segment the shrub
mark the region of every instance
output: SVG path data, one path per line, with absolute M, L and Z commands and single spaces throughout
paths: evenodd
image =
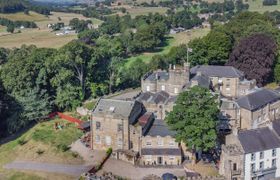
M 35 152 L 39 155 L 42 155 L 45 151 L 41 149 L 39 149 Z
M 106 152 L 106 153 L 108 156 L 111 155 L 112 151 L 112 148 L 108 148 Z
M 59 144 L 58 146 L 57 144 L 57 149 L 62 150 L 60 151 L 65 152 L 69 150 L 70 148 L 70 147 L 64 144 Z
M 23 145 L 27 143 L 29 141 L 22 139 L 20 139 L 17 141 L 19 145 Z
M 101 164 L 98 163 L 95 167 L 95 171 L 99 171 L 101 168 Z
M 75 158 L 79 157 L 78 156 L 78 153 L 76 152 L 72 152 L 72 156 Z

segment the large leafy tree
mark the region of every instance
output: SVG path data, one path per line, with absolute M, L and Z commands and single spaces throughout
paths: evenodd
M 10 54 L 7 62 L 2 66 L 1 71 L 1 78 L 3 82 L 3 85 L 7 92 L 7 93 L 12 100 L 9 101 L 9 104 L 12 109 L 16 109 L 15 111 L 10 109 L 8 114 L 12 114 L 7 121 L 7 125 L 11 131 L 15 131 L 29 122 L 33 120 L 37 120 L 44 117 L 52 111 L 52 96 L 54 96 L 54 93 L 50 84 L 50 76 L 47 72 L 45 64 L 48 60 L 50 58 L 57 52 L 53 49 L 47 49 L 43 48 L 39 49 L 34 46 L 24 46 L 20 48 L 13 50 Z
M 1 82 L 0 83 L 0 137 L 2 136 L 4 131 L 5 131 L 6 127 L 5 124 L 6 126 L 6 119 L 8 116 L 8 110 L 7 95 Z
M 258 85 L 261 86 L 270 81 L 272 77 L 273 73 L 273 67 L 275 63 L 276 54 L 277 49 L 277 45 L 273 38 L 263 34 L 257 34 L 251 36 L 247 38 L 242 39 L 238 45 L 234 49 L 230 56 L 229 62 L 227 64 L 235 67 L 245 73 L 246 78 L 251 79 L 256 79 Z
M 218 115 L 219 111 L 216 97 L 212 95 L 208 89 L 197 86 L 195 86 L 188 91 L 180 93 L 177 100 L 176 99 L 176 104 L 173 109 L 167 116 L 167 122 L 171 129 L 176 130 L 176 140 L 185 142 L 189 148 L 193 148 L 196 152 L 200 150 L 205 151 L 209 150 L 215 147 L 217 138 L 217 134 L 216 127 L 218 119 Z
M 200 64 L 222 65 L 226 63 L 233 44 L 233 41 L 230 35 L 226 34 L 223 29 L 219 29 L 211 31 L 207 36 L 206 36 L 200 39 L 195 40 L 190 43 L 190 47 L 194 50 L 190 54 L 190 61 L 193 65 Z
M 209 34 L 201 38 L 192 40 L 189 44 L 189 47 L 193 49 L 192 53 L 190 53 L 190 61 L 192 65 L 203 64 L 222 65 L 226 63 L 232 50 L 236 44 L 238 44 L 240 40 L 246 37 L 256 34 L 263 33 L 273 37 L 277 42 L 280 42 L 280 35 L 279 30 L 275 26 L 273 20 L 266 15 L 255 12 L 242 12 L 236 16 L 224 25 L 213 25 L 213 26 Z
M 9 51 L 9 50 L 4 48 L 0 48 L 0 66 L 6 62 L 7 62 Z

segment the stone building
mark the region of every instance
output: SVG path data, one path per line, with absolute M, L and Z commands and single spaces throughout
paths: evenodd
M 91 128 L 92 136 L 92 149 L 105 149 L 111 148 L 114 150 L 120 149 L 123 150 L 131 150 L 139 152 L 139 142 L 135 141 L 140 139 L 134 136 L 141 134 L 140 129 L 136 129 L 133 125 L 137 123 L 139 117 L 143 114 L 145 110 L 142 104 L 137 101 L 128 101 L 108 99 L 101 99 L 98 103 L 95 109 L 92 114 L 92 124 Z M 130 132 L 135 132 L 134 134 Z
M 180 165 L 182 162 L 182 153 L 181 148 L 179 143 L 174 140 L 175 132 L 169 130 L 167 126 L 163 120 L 156 119 L 151 126 L 148 131 L 144 133 L 142 139 L 141 143 L 140 162 L 143 165 Z
M 272 121 L 280 118 L 280 94 L 276 91 L 260 88 L 249 94 L 238 99 L 233 101 L 229 100 L 223 100 L 221 107 L 221 114 L 226 121 L 228 121 L 231 127 L 239 129 L 252 129 L 262 127 L 264 127 Z
M 268 126 L 251 130 L 247 130 L 234 133 L 226 137 L 226 144 L 222 146 L 221 162 L 219 169 L 219 173 L 224 176 L 228 179 L 236 180 L 259 179 L 267 180 L 269 179 L 280 178 L 280 155 L 279 157 L 280 149 L 280 121 L 275 121 Z
M 210 80 L 211 87 L 214 91 L 219 92 L 222 97 L 230 98 L 234 99 L 245 95 L 249 93 L 251 91 L 250 90 L 254 89 L 256 85 L 256 81 L 255 80 L 251 80 L 251 81 L 245 79 L 243 72 L 242 72 L 235 68 L 231 66 L 217 66 L 199 65 L 192 68 L 191 68 L 190 72 L 192 77 L 200 76 L 201 81 L 199 82 L 203 82 L 204 87 L 205 85 L 206 87 L 208 82 L 207 78 L 211 79 Z M 194 83 L 196 82 L 195 80 Z
M 137 101 L 142 102 L 148 112 L 153 112 L 157 119 L 165 119 L 166 113 L 171 111 L 174 105 L 176 100 L 176 96 L 172 96 L 166 92 L 165 91 L 161 91 L 156 93 L 148 92 L 141 93 L 136 99 Z
M 92 148 L 98 150 L 105 150 L 109 148 L 113 148 L 113 157 L 135 164 L 140 161 L 140 164 L 145 165 L 180 165 L 182 161 L 182 155 L 180 143 L 175 142 L 174 132 L 170 131 L 163 120 L 155 120 L 156 117 L 153 112 L 147 112 L 142 103 L 135 101 L 130 101 L 107 99 L 101 99 L 98 103 L 92 114 L 91 130 L 92 134 Z
M 184 63 L 183 67 L 170 66 L 168 71 L 159 70 L 154 72 L 152 72 L 145 74 L 141 80 L 141 86 L 142 92 L 150 92 L 154 93 L 162 91 L 165 91 L 171 95 L 177 95 L 181 92 L 182 92 L 184 87 L 189 81 L 189 64 L 185 63 Z

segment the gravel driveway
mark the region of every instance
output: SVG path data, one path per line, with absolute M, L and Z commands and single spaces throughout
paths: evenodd
M 41 171 L 45 172 L 49 172 L 65 174 L 75 176 L 81 176 L 79 175 L 87 171 L 92 168 L 90 166 L 80 165 L 71 165 L 59 164 L 47 163 L 43 163 L 28 161 L 14 161 L 14 162 L 7 164 L 3 167 L 6 169 L 10 169 L 27 170 Z
M 146 176 L 152 174 L 154 174 L 161 177 L 161 175 L 168 172 L 173 174 L 179 177 L 181 176 L 185 176 L 186 174 L 183 168 L 143 168 L 135 167 L 132 165 L 126 162 L 110 158 L 111 159 L 108 159 L 100 172 L 97 173 L 101 175 L 104 171 L 108 172 L 112 172 L 113 174 L 128 178 L 134 180 L 141 180 Z

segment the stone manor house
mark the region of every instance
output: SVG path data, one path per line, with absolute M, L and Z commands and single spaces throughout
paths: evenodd
M 231 66 L 208 66 L 204 65 L 191 68 L 186 62 L 183 66 L 169 66 L 168 71 L 160 70 L 148 73 L 141 78 L 141 94 L 131 100 L 100 99 L 92 113 L 91 130 L 92 134 L 91 143 L 93 149 L 102 149 L 113 148 L 113 157 L 135 164 L 142 166 L 178 166 L 186 159 L 192 158 L 192 154 L 187 149 L 185 144 L 174 140 L 175 132 L 169 129 L 165 122 L 165 118 L 168 112 L 172 111 L 176 98 L 179 93 L 197 85 L 207 88 L 215 94 L 219 95 L 220 105 L 220 113 L 219 117 L 220 121 L 218 129 L 227 135 L 222 150 L 220 168 L 220 173 L 230 179 L 248 179 L 255 178 L 260 179 L 270 177 L 276 177 L 280 176 L 280 143 L 279 139 L 280 127 L 278 119 L 280 115 L 280 96 L 278 92 L 271 90 L 256 87 L 256 80 L 247 80 L 242 72 Z M 252 161 L 248 156 L 255 156 L 254 166 Z

